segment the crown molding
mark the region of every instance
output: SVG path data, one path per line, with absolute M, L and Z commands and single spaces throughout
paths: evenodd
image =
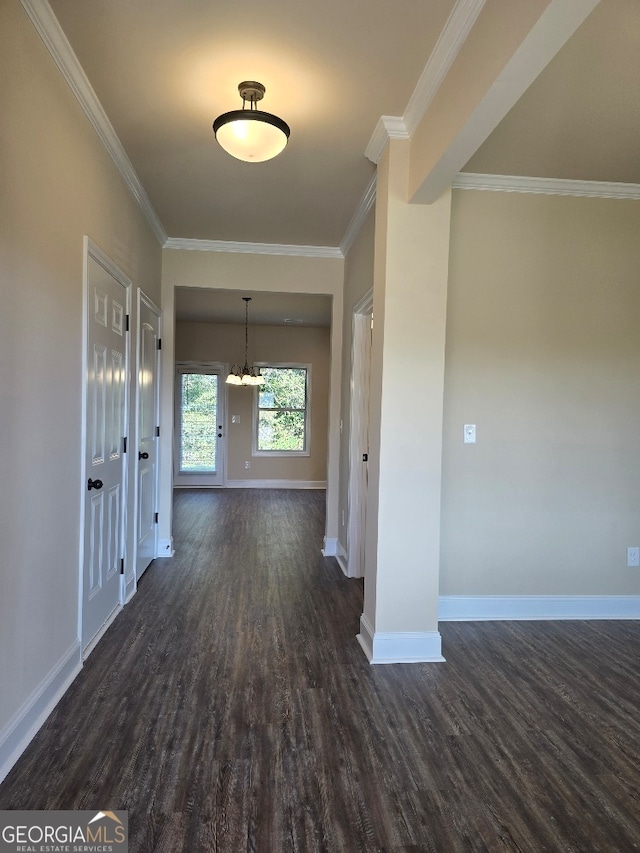
M 407 106 L 404 116 L 404 122 L 410 134 L 415 131 L 440 87 L 485 4 L 486 0 L 458 0 L 451 13 L 441 33 Z
M 23 8 L 97 134 L 104 147 L 111 157 L 161 245 L 166 241 L 167 235 L 118 137 L 49 4 L 46 0 L 20 0 Z
M 410 139 L 409 133 L 402 117 L 381 116 L 378 122 L 370 140 L 365 150 L 365 156 L 372 162 L 377 165 L 389 140 L 394 138 L 401 139 Z
M 365 151 L 365 156 L 377 165 L 389 140 L 393 138 L 409 139 L 422 119 L 448 72 L 485 4 L 486 0 L 457 0 L 455 5 L 439 37 L 422 74 L 412 94 L 403 117 L 382 116 L 379 120 Z
M 468 173 L 458 173 L 452 184 L 453 189 L 476 190 L 584 197 L 640 200 L 640 184 L 615 182 L 605 182 L 563 179 Z
M 375 172 L 368 185 L 357 209 L 348 227 L 340 247 L 343 256 L 346 257 L 366 220 L 375 202 L 376 196 L 377 176 Z
M 235 253 L 328 258 L 343 259 L 343 255 L 340 247 L 313 246 L 259 243 L 207 240 L 203 239 L 175 238 L 169 237 L 165 242 L 163 248 L 185 250 L 212 252 L 228 252 Z

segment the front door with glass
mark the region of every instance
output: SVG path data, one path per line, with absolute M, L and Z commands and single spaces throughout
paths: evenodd
M 176 438 L 174 482 L 178 486 L 224 486 L 224 462 L 225 436 L 223 364 L 195 364 L 191 363 L 176 365 L 176 415 L 175 434 Z

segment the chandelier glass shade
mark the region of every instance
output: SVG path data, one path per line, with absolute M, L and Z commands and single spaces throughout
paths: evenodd
M 232 369 L 226 379 L 226 384 L 245 386 L 255 386 L 264 384 L 265 379 L 255 367 L 249 367 L 248 362 L 248 304 L 251 300 L 251 297 L 241 297 L 245 303 L 245 355 L 244 364 L 242 368 L 237 364 L 233 365 Z
M 285 147 L 289 139 L 290 128 L 283 120 L 274 115 L 257 109 L 256 104 L 264 96 L 265 88 L 261 83 L 254 81 L 244 81 L 237 86 L 243 103 L 242 109 L 230 111 L 219 116 L 213 123 L 213 131 L 218 142 L 225 151 L 237 159 L 247 162 L 263 162 L 277 156 Z

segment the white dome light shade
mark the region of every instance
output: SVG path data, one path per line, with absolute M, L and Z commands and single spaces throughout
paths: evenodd
M 243 108 L 222 114 L 213 122 L 213 129 L 217 140 L 223 149 L 236 158 L 246 162 L 263 162 L 277 156 L 286 146 L 290 133 L 290 128 L 283 120 L 276 116 L 256 109 L 256 103 L 264 97 L 265 87 L 256 81 L 246 81 L 238 85 L 239 92 L 243 100 Z M 244 106 L 249 100 L 249 108 Z
M 285 148 L 289 135 L 289 127 L 277 117 L 265 112 L 254 110 L 237 110 L 221 115 L 214 123 L 213 127 L 216 138 L 223 149 L 236 158 L 248 162 L 261 162 L 274 158 Z

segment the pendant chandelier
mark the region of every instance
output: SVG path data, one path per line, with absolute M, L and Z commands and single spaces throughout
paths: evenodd
M 277 156 L 286 146 L 290 133 L 290 128 L 282 119 L 269 113 L 256 109 L 256 103 L 262 99 L 265 93 L 265 86 L 255 81 L 245 81 L 239 84 L 238 89 L 243 102 L 242 109 L 230 111 L 219 116 L 213 123 L 213 131 L 218 142 L 225 151 L 234 157 L 246 162 L 262 162 Z M 245 106 L 248 101 L 249 107 Z
M 252 297 L 241 297 L 245 303 L 245 356 L 244 365 L 241 370 L 238 364 L 233 365 L 232 369 L 226 380 L 226 384 L 247 386 L 260 385 L 264 384 L 265 380 L 264 378 L 255 367 L 249 367 L 248 362 L 248 305 Z

